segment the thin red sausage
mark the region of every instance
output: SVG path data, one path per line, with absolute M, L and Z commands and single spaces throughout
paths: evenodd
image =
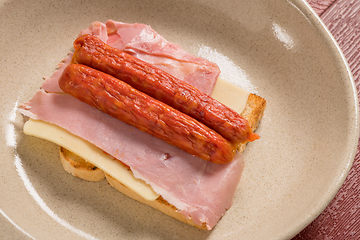
M 133 88 L 129 85 L 109 75 L 81 64 L 70 64 L 64 71 L 59 81 L 59 85 L 64 92 L 68 93 L 82 101 L 122 121 L 163 140 L 191 154 L 215 163 L 226 163 L 231 161 L 235 153 L 234 147 L 225 139 L 220 135 L 203 124 L 190 117 L 147 95 Z
M 192 117 L 217 132 L 230 142 L 235 145 L 258 139 L 260 137 L 255 133 L 253 133 L 247 120 L 241 117 L 237 112 L 198 90 L 189 84 L 176 78 L 162 70 L 157 68 L 152 65 L 130 55 L 125 52 L 112 47 L 106 44 L 96 37 L 89 35 L 84 35 L 74 41 L 75 53 L 73 59 L 73 63 L 78 63 L 86 65 L 111 75 L 129 84 L 133 87 L 166 104 Z

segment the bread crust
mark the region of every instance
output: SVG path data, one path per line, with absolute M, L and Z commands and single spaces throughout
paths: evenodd
M 125 186 L 124 185 L 107 174 L 105 174 L 107 180 L 110 185 L 127 196 L 133 199 L 150 206 L 162 212 L 167 215 L 185 223 L 193 226 L 200 229 L 205 230 L 206 230 L 206 224 L 204 223 L 200 226 L 194 223 L 191 219 L 192 218 L 186 218 L 183 214 L 179 213 L 179 211 L 177 208 L 170 204 L 160 196 L 154 201 L 150 201 L 143 198 L 139 195 Z
M 240 115 L 248 121 L 251 128 L 253 132 L 256 130 L 264 114 L 264 113 L 267 103 L 265 99 L 255 94 L 251 93 L 250 94 L 244 109 Z M 238 146 L 238 152 L 242 152 L 245 150 L 247 142 Z
M 112 177 L 93 165 L 60 146 L 60 158 L 65 170 L 75 176 L 90 181 L 100 181 L 105 178 L 110 185 L 127 196 L 133 199 L 150 206 L 162 212 L 167 215 L 185 223 L 200 229 L 206 230 L 206 223 L 199 225 L 195 224 L 191 218 L 188 218 L 181 214 L 177 208 L 170 204 L 160 196 L 154 201 L 150 201 L 145 199 L 116 180 Z M 253 132 L 257 128 L 266 108 L 266 100 L 260 96 L 250 93 L 248 100 L 241 116 L 248 120 Z M 246 144 L 240 144 L 238 148 L 238 152 L 243 152 L 246 147 Z
M 88 162 L 82 158 L 74 154 L 66 149 L 62 147 L 61 146 L 59 150 L 60 160 L 61 162 L 65 171 L 75 176 L 88 181 L 100 181 L 104 179 L 105 179 L 105 175 L 103 171 L 99 168 Z

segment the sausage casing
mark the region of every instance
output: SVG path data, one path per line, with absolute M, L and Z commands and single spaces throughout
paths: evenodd
M 59 85 L 63 91 L 96 108 L 122 121 L 163 140 L 191 154 L 215 163 L 225 163 L 231 161 L 235 153 L 234 147 L 225 139 L 220 135 L 203 124 L 181 112 L 135 89 L 129 85 L 109 75 L 102 72 L 80 64 L 70 64 L 64 71 L 59 80 Z
M 234 145 L 256 140 L 260 137 L 257 134 L 252 132 L 251 128 L 247 120 L 241 117 L 237 112 L 198 90 L 194 87 L 187 83 L 178 79 L 162 70 L 156 67 L 130 55 L 125 52 L 112 47 L 106 44 L 96 37 L 89 35 L 83 35 L 74 41 L 75 52 L 72 62 L 86 65 L 111 75 L 127 83 L 133 87 L 162 102 L 192 117 L 217 132 Z

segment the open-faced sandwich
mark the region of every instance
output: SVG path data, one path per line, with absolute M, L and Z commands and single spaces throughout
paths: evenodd
M 91 181 L 99 181 L 106 178 L 110 185 L 130 197 L 157 209 L 170 216 L 201 229 L 211 230 L 230 207 L 241 176 L 244 164 L 241 153 L 245 149 L 246 143 L 259 139 L 255 131 L 265 110 L 266 102 L 263 98 L 243 90 L 218 78 L 220 71 L 217 65 L 203 58 L 192 56 L 177 45 L 167 41 L 150 27 L 142 24 L 127 24 L 110 20 L 105 23 L 95 22 L 74 41 L 74 49 L 50 78 L 46 79 L 41 88 L 30 101 L 22 105 L 20 111 L 30 119 L 24 124 L 24 133 L 49 140 L 60 145 L 60 158 L 65 170 L 75 176 Z

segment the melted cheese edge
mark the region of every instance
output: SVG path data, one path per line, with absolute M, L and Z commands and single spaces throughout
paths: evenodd
M 33 136 L 47 140 L 57 144 L 63 147 L 96 166 L 133 191 L 145 199 L 151 201 L 156 200 L 159 196 L 149 185 L 142 180 L 134 177 L 131 171 L 120 162 L 107 154 L 92 144 L 76 136 L 64 129 L 52 124 L 37 120 L 29 119 L 24 125 L 23 129 L 25 134 Z M 211 96 L 217 100 L 238 112 L 241 113 L 245 107 L 250 93 L 228 82 L 219 78 L 216 83 L 213 92 Z

